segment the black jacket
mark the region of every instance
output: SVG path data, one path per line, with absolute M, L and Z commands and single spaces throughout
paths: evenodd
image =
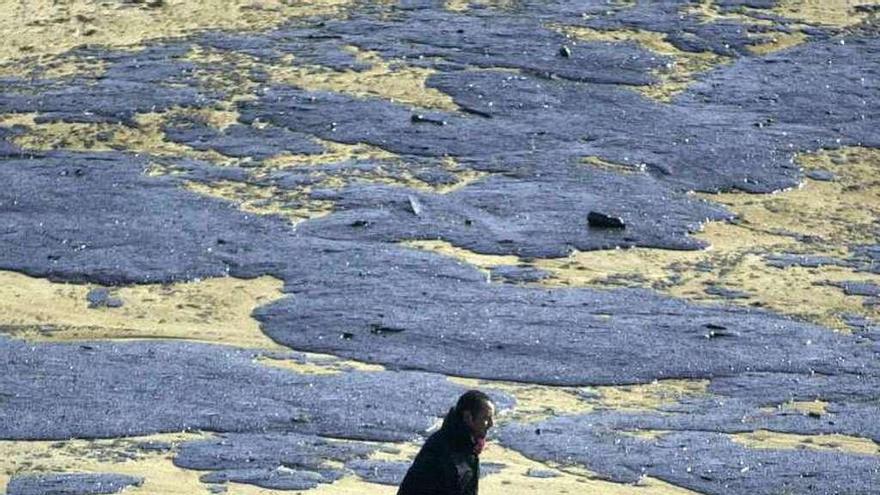
M 447 415 L 440 430 L 430 436 L 416 457 L 399 488 L 397 495 L 478 495 L 479 459 L 474 452 L 475 445 L 469 431 L 459 415 L 452 409 Z

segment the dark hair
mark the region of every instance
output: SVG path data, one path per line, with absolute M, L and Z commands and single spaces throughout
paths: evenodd
M 468 411 L 473 416 L 479 413 L 482 408 L 487 404 L 491 403 L 490 397 L 486 394 L 478 390 L 469 390 L 460 396 L 455 407 L 455 411 L 460 415 L 465 411 Z

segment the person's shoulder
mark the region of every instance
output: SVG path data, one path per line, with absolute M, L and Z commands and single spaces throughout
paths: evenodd
M 423 445 L 421 451 L 425 453 L 425 455 L 438 456 L 446 456 L 449 454 L 450 448 L 449 440 L 442 430 L 438 430 L 429 436 Z

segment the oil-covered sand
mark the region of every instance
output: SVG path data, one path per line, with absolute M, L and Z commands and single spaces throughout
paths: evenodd
M 420 444 L 459 393 L 474 386 L 489 390 L 499 405 L 498 425 L 483 458 L 482 492 L 490 494 L 878 493 L 880 457 L 880 240 L 880 6 L 864 1 L 668 2 L 379 1 L 0 1 L 0 209 L 0 488 L 9 494 L 70 493 L 391 494 Z M 590 211 L 621 219 L 625 229 L 588 224 Z

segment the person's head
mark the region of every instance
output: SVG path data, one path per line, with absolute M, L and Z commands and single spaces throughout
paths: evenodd
M 494 416 L 495 408 L 490 398 L 483 392 L 476 390 L 469 390 L 460 396 L 455 407 L 455 411 L 459 414 L 462 420 L 467 427 L 474 438 L 481 438 L 485 437 L 488 431 L 494 424 Z

